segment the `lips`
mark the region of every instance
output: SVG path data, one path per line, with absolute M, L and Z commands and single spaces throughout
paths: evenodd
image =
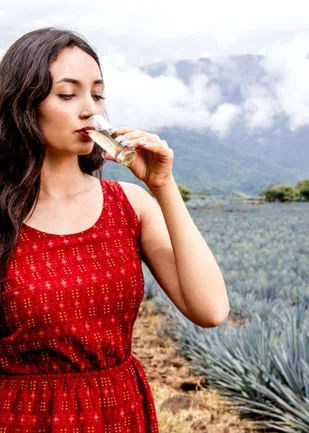
M 76 131 L 77 132 L 81 132 L 88 133 L 86 132 L 90 130 L 94 130 L 96 129 L 92 126 L 87 126 L 81 129 Z

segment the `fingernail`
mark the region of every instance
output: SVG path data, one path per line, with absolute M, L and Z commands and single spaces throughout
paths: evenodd
M 124 147 L 125 147 L 131 144 L 131 141 L 124 141 L 120 144 Z
M 123 135 L 118 136 L 116 139 L 115 137 L 115 141 L 117 141 L 119 143 L 125 139 L 125 136 Z

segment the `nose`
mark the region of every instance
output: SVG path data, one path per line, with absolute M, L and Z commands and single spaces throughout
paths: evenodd
M 81 112 L 79 117 L 82 119 L 87 119 L 91 117 L 91 116 L 96 114 L 100 114 L 100 113 L 92 111 L 91 112 L 87 110 L 85 110 Z
M 103 114 L 98 106 L 98 105 L 94 99 L 90 96 L 90 98 L 85 98 L 85 99 L 80 110 L 80 112 L 79 117 L 82 119 L 86 119 L 96 114 Z

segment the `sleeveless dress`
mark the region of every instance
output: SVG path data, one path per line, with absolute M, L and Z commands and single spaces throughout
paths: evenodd
M 132 329 L 144 294 L 144 281 L 141 263 L 140 236 L 140 222 L 119 182 L 100 179 L 104 201 L 102 212 L 97 222 L 90 228 L 82 232 L 64 235 L 50 234 L 22 224 L 18 240 L 8 264 L 0 299 L 0 433 L 136 433 L 158 433 L 158 428 L 155 404 L 150 386 L 141 363 L 131 352 Z

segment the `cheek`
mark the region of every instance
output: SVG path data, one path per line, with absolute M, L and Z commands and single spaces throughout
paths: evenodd
M 67 127 L 71 124 L 68 121 L 68 114 L 69 110 L 62 107 L 50 101 L 45 101 L 39 106 L 38 117 L 38 125 L 43 137 L 45 141 L 51 145 L 57 143 L 66 138 L 63 136 L 67 134 Z
M 68 121 L 70 110 L 66 107 L 61 104 L 53 98 L 46 100 L 41 103 L 39 107 L 38 116 L 38 124 L 40 129 L 44 134 L 44 132 L 49 133 L 56 132 L 57 129 L 62 129 Z
M 57 147 L 61 143 L 62 143 L 65 138 L 62 134 L 65 132 L 64 125 L 65 123 L 63 117 L 54 111 L 52 110 L 45 110 L 46 107 L 39 112 L 38 121 L 38 125 L 45 143 L 53 147 Z
M 48 99 L 44 101 L 39 105 L 38 114 L 38 124 L 41 131 L 43 132 L 51 121 L 52 115 L 52 111 L 53 111 L 50 106 L 51 105 L 48 101 Z

